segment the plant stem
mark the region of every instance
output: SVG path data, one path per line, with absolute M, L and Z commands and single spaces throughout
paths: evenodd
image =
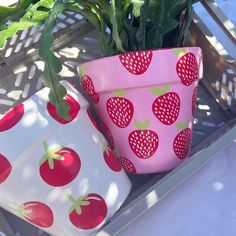
M 111 0 L 111 22 L 113 27 L 112 32 L 112 36 L 114 41 L 115 41 L 117 49 L 119 50 L 117 51 L 124 52 L 124 49 L 123 48 L 121 39 L 119 35 L 118 28 L 117 14 L 116 7 L 116 0 Z

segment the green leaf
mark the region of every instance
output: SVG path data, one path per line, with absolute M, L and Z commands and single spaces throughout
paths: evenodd
M 10 7 L 0 6 L 0 22 L 6 18 L 14 14 L 17 10 L 17 8 L 15 7 Z
M 140 17 L 140 25 L 137 31 L 136 36 L 137 40 L 139 44 L 138 50 L 145 50 L 146 48 L 146 33 L 147 21 L 147 17 L 145 13 L 147 9 L 147 0 L 141 9 L 142 13 Z
M 140 11 L 145 2 L 144 0 L 131 0 L 131 2 L 133 5 L 133 13 L 135 17 L 139 17 L 140 15 Z
M 12 7 L 0 6 L 0 23 L 7 20 L 8 19 L 12 16 L 14 16 L 20 12 L 22 12 L 24 13 L 27 9 L 29 5 L 33 3 L 33 0 L 20 0 L 16 6 Z
M 4 46 L 7 39 L 13 37 L 18 31 L 22 30 L 26 30 L 33 25 L 37 25 L 36 22 L 30 21 L 25 20 L 27 19 L 23 19 L 19 22 L 14 22 L 10 24 L 7 28 L 1 31 L 0 32 L 0 48 L 2 48 Z
M 116 0 L 111 0 L 111 16 L 110 20 L 113 27 L 112 32 L 112 37 L 116 44 L 116 46 L 118 50 L 118 51 L 123 52 L 124 52 L 124 49 L 123 48 L 121 39 L 119 35 L 118 26 L 117 16 L 116 7 Z
M 68 113 L 70 107 L 68 103 L 63 99 L 67 93 L 66 89 L 59 83 L 58 73 L 59 74 L 62 68 L 62 64 L 60 60 L 55 56 L 51 49 L 54 40 L 53 33 L 54 29 L 56 25 L 56 20 L 59 14 L 61 14 L 65 9 L 64 5 L 63 0 L 56 0 L 54 5 L 51 11 L 45 24 L 45 28 L 41 36 L 39 52 L 40 57 L 44 60 L 45 64 L 43 75 L 44 82 L 46 86 L 50 88 L 49 98 L 52 103 L 56 106 L 57 110 L 57 114 L 61 117 L 67 120 L 72 119 Z
M 18 12 L 24 11 L 25 14 L 21 18 L 18 22 L 13 22 L 15 21 L 9 23 L 6 28 L 0 31 L 0 48 L 4 46 L 6 40 L 14 36 L 18 31 L 25 30 L 32 26 L 38 26 L 43 24 L 48 16 L 48 12 L 42 12 L 37 8 L 44 7 L 48 8 L 48 11 L 53 7 L 54 0 L 41 0 L 34 4 L 29 7 L 28 7 L 30 3 L 34 2 L 32 1 L 27 0 L 23 0 L 19 2 L 19 3 L 16 7 L 12 8 L 0 7 L 0 21 L 1 23 L 1 19 L 8 17 L 6 16 L 10 17 L 13 14 L 20 13 Z
M 177 20 L 172 17 L 171 12 L 173 5 L 174 5 L 173 0 L 167 0 L 163 1 L 163 0 L 159 1 L 151 0 L 149 2 L 148 9 L 146 13 L 148 18 L 148 22 L 151 22 L 151 26 L 150 24 L 149 27 L 147 34 L 147 48 L 157 48 L 162 47 L 163 43 L 164 36 L 169 32 L 178 27 L 179 23 Z

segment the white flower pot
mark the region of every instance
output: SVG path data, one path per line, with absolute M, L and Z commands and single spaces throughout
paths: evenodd
M 120 207 L 130 192 L 131 184 L 128 178 L 113 155 L 107 143 L 88 113 L 88 103 L 70 83 L 62 82 L 68 91 L 67 98 L 71 107 L 70 112 L 72 119 L 68 122 L 58 117 L 54 108 L 48 101 L 48 89 L 45 88 L 0 118 L 0 205 L 4 208 L 47 232 L 52 235 L 64 235 L 69 236 L 90 235 L 96 232 Z

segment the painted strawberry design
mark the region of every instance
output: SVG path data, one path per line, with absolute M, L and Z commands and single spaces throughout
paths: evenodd
M 97 123 L 93 117 L 89 110 L 87 110 L 87 113 L 89 118 L 93 125 L 97 130 L 98 131 L 100 132 L 100 129 Z
M 103 156 L 106 163 L 108 167 L 112 170 L 116 172 L 119 172 L 123 169 L 122 168 L 120 164 L 116 158 L 116 157 L 108 143 L 104 142 L 100 136 L 98 135 L 97 134 L 98 138 L 98 141 L 99 139 L 102 145 L 103 151 Z
M 101 126 L 103 133 L 111 148 L 114 149 L 114 141 L 113 136 L 110 130 L 106 124 L 102 121 L 101 122 Z
M 76 200 L 70 195 L 68 195 L 68 199 L 73 203 L 69 210 L 69 218 L 72 224 L 76 227 L 83 230 L 89 230 L 94 228 L 101 224 L 105 219 L 107 214 L 107 206 L 105 200 L 99 195 L 95 193 L 89 193 L 91 194 L 81 196 Z
M 120 90 L 118 91 L 112 92 L 117 96 L 109 98 L 106 105 L 107 111 L 110 118 L 117 127 L 122 128 L 126 128 L 130 123 L 132 119 L 134 111 L 134 109 L 133 105 L 131 101 L 123 97 L 125 95 L 125 91 L 124 90 Z
M 131 73 L 135 75 L 140 75 L 146 72 L 146 71 L 151 63 L 152 59 L 152 55 L 153 55 L 152 51 L 148 50 L 144 51 L 140 51 L 136 52 L 126 53 L 120 55 L 119 58 L 121 62 L 127 70 Z
M 185 124 L 178 123 L 176 124 L 177 128 L 182 130 L 175 138 L 173 144 L 174 151 L 178 158 L 183 159 L 185 159 L 188 155 L 190 147 L 191 139 L 192 132 L 190 128 L 187 128 L 187 122 L 183 123 Z
M 52 186 L 58 187 L 59 186 L 63 186 L 69 183 L 75 179 L 79 172 L 81 167 L 81 163 L 79 155 L 72 149 L 67 147 L 61 147 L 61 146 L 51 149 L 50 149 L 46 143 L 45 141 L 43 144 L 46 154 L 45 154 L 40 162 L 40 175 L 44 181 L 48 184 Z
M 78 113 L 80 109 L 80 105 L 79 104 L 71 95 L 67 94 L 64 98 L 64 99 L 69 105 L 70 106 L 69 110 L 68 114 L 69 112 L 70 119 L 67 120 L 61 117 L 57 114 L 57 110 L 55 106 L 50 102 L 47 103 L 47 109 L 52 118 L 56 120 L 57 121 L 62 124 L 66 124 L 72 121 L 76 118 Z
M 152 105 L 152 110 L 157 119 L 161 121 L 162 123 L 166 125 L 170 125 L 174 123 L 177 119 L 179 115 L 180 109 L 180 99 L 179 95 L 175 92 L 168 92 L 169 88 L 169 85 L 163 85 L 165 86 L 161 89 L 156 87 L 151 89 L 152 93 L 159 96 L 160 97 L 156 98 Z
M 99 94 L 95 91 L 95 88 L 91 79 L 88 75 L 85 75 L 81 77 L 80 82 L 81 86 L 86 93 L 92 100 L 96 105 L 99 102 L 100 98 Z
M 196 111 L 196 107 L 197 103 L 196 105 L 197 100 L 198 86 L 196 87 L 195 88 L 193 92 L 192 99 L 192 114 L 194 117 L 195 109 Z
M 159 141 L 158 135 L 152 130 L 148 129 L 147 129 L 150 124 L 150 120 L 146 121 L 142 123 L 137 120 L 134 121 L 136 128 L 137 126 L 137 130 L 132 131 L 129 135 L 128 140 L 130 146 L 132 150 L 136 156 L 142 159 L 147 159 L 154 155 L 158 147 Z
M 21 103 L 19 104 L 13 108 L 1 118 L 0 119 L 0 132 L 8 130 L 15 126 L 22 118 L 24 114 L 24 107 L 23 103 Z
M 118 160 L 123 168 L 126 172 L 132 174 L 136 174 L 136 169 L 133 163 L 128 159 L 124 157 L 119 157 Z
M 182 84 L 186 85 L 184 86 L 188 86 L 190 85 L 196 80 L 198 80 L 199 74 L 199 70 L 196 57 L 193 53 L 185 53 L 185 50 L 181 49 L 183 50 L 177 51 L 178 55 L 180 55 L 184 53 L 185 54 L 181 56 L 176 65 L 176 71 L 178 75 L 181 80 Z
M 1 184 L 6 181 L 10 174 L 12 170 L 12 168 L 11 164 L 7 158 L 1 154 L 0 155 L 0 184 Z
M 54 218 L 53 213 L 49 206 L 41 202 L 35 201 L 30 201 L 22 204 L 18 207 L 17 211 L 22 218 L 35 225 L 39 227 L 46 228 L 48 228 L 52 226 L 54 221 Z

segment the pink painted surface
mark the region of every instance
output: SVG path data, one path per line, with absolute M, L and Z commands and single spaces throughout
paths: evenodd
M 195 95 L 199 80 L 202 76 L 202 58 L 201 49 L 196 47 L 190 48 L 168 49 L 151 51 L 146 51 L 131 53 L 100 59 L 82 64 L 79 68 L 81 86 L 89 96 L 100 119 L 109 129 L 114 142 L 114 148 L 119 157 L 124 157 L 127 159 L 125 168 L 128 172 L 137 173 L 150 173 L 170 170 L 179 165 L 182 161 L 188 157 L 191 137 L 193 118 L 193 107 L 195 104 Z

